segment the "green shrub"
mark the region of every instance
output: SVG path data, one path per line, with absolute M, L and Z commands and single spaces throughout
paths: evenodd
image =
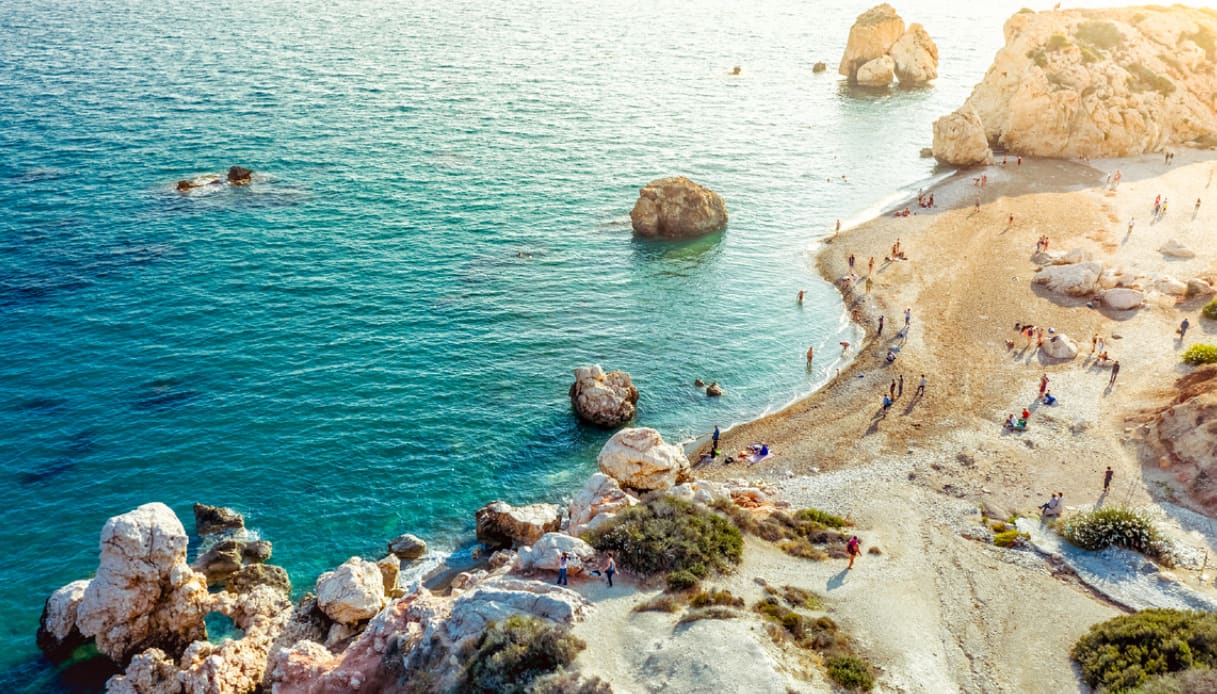
M 874 672 L 868 663 L 857 656 L 849 655 L 830 656 L 825 663 L 829 677 L 835 682 L 844 688 L 851 691 L 868 691 L 874 687 Z
M 744 607 L 744 600 L 738 597 L 726 590 L 716 590 L 706 591 L 702 590 L 690 597 L 689 604 L 695 608 L 700 608 L 714 606 Z
M 1123 44 L 1123 36 L 1115 24 L 1104 21 L 1087 21 L 1080 24 L 1075 32 L 1075 37 L 1079 40 L 1090 44 L 1101 49 L 1110 50 Z
M 1071 543 L 1086 550 L 1097 551 L 1113 545 L 1127 548 L 1164 561 L 1169 560 L 1169 548 L 1149 518 L 1135 511 L 1122 508 L 1111 507 L 1096 510 L 1068 518 L 1060 534 Z
M 822 561 L 828 559 L 829 555 L 823 550 L 818 548 L 805 538 L 799 537 L 800 538 L 785 539 L 778 541 L 778 547 L 787 554 L 795 557 L 817 561 Z
M 1135 63 L 1125 67 L 1136 80 L 1134 86 L 1137 91 L 1157 91 L 1165 96 L 1175 92 L 1175 85 L 1167 78 L 1157 74 L 1140 63 Z
M 810 523 L 827 528 L 843 528 L 853 524 L 847 520 L 832 514 L 813 508 L 806 508 L 795 512 L 794 517 L 796 520 Z
M 705 619 L 731 619 L 740 617 L 740 613 L 734 610 L 720 606 L 714 606 L 710 607 L 691 610 L 680 618 L 676 624 L 679 626 Z
M 1080 666 L 1084 681 L 1092 687 L 1112 692 L 1125 692 L 1146 683 L 1149 677 L 1196 668 L 1217 668 L 1217 613 L 1159 609 L 1150 609 L 1131 615 L 1121 616 L 1093 626 L 1073 647 L 1070 655 Z
M 779 637 L 788 638 L 801 648 L 836 654 L 847 654 L 851 652 L 848 638 L 839 632 L 836 623 L 831 619 L 825 616 L 814 618 L 806 617 L 782 605 L 777 596 L 769 596 L 754 605 L 753 609 L 775 625 L 781 627 L 776 633 Z
M 690 590 L 696 587 L 699 582 L 699 578 L 691 572 L 684 570 L 678 570 L 668 574 L 666 578 L 666 583 L 668 591 L 683 591 Z
M 536 618 L 514 615 L 501 622 L 492 622 L 465 653 L 466 664 L 463 676 L 462 691 L 515 693 L 523 694 L 538 677 L 555 671 L 570 664 L 586 644 L 563 629 Z
M 669 594 L 661 594 L 650 600 L 636 605 L 633 609 L 634 612 L 644 612 L 651 611 L 672 613 L 680 610 L 684 604 L 684 599 L 680 596 Z
M 1203 307 L 1201 313 L 1203 317 L 1212 320 L 1217 320 L 1217 299 L 1214 299 Z
M 1068 38 L 1064 34 L 1058 33 L 1054 33 L 1049 39 L 1046 44 L 1046 49 L 1049 51 L 1060 51 L 1072 45 Z
M 1033 14 L 1036 12 L 1030 8 L 1024 7 L 1019 10 L 1018 10 L 1017 14 L 1029 14 L 1027 13 Z
M 671 496 L 651 495 L 642 503 L 619 512 L 611 524 L 588 534 L 587 541 L 599 551 L 612 551 L 623 567 L 646 576 L 685 570 L 700 579 L 712 571 L 727 572 L 739 564 L 742 558 L 743 540 L 739 528 L 722 516 Z
M 994 537 L 993 544 L 999 547 L 1010 548 L 1020 544 L 1030 536 L 1026 533 L 1021 533 L 1015 529 L 997 533 Z
M 1217 692 L 1217 670 L 1206 669 L 1202 670 L 1193 669 L 1154 677 L 1147 680 L 1145 684 L 1136 690 L 1137 694 L 1194 694 L 1200 692 Z
M 779 597 L 787 603 L 790 607 L 814 610 L 823 609 L 823 604 L 819 597 L 812 592 L 798 587 L 786 585 L 779 589 L 767 584 L 765 590 L 766 594 Z
M 1217 363 L 1217 345 L 1196 343 L 1189 347 L 1182 355 L 1182 360 L 1189 364 L 1196 365 Z

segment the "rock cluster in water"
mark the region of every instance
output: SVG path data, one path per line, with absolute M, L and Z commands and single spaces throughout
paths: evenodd
M 934 156 L 949 164 L 967 165 L 985 162 L 975 143 L 978 129 L 987 141 L 1019 154 L 1047 157 L 1128 157 L 1185 143 L 1217 144 L 1217 16 L 1212 11 L 1175 6 L 1038 12 L 1022 10 L 1005 22 L 1005 44 L 960 111 L 934 125 Z M 971 123 L 973 113 L 980 124 Z
M 607 428 L 613 428 L 625 424 L 634 417 L 639 394 L 628 373 L 619 370 L 606 373 L 599 364 L 580 368 L 574 371 L 575 380 L 568 392 L 572 406 L 577 416 L 584 421 Z
M 638 199 L 630 214 L 632 226 L 636 236 L 646 238 L 674 240 L 694 238 L 722 230 L 726 226 L 728 219 L 727 210 L 722 197 L 713 191 L 683 177 L 656 179 L 641 189 Z
M 903 20 L 891 5 L 884 3 L 868 10 L 859 16 L 851 28 L 846 48 L 839 65 L 839 73 L 848 78 L 850 82 L 868 86 L 887 86 L 894 78 L 903 84 L 920 84 L 937 78 L 938 52 L 936 45 L 922 25 L 914 23 L 906 28 Z

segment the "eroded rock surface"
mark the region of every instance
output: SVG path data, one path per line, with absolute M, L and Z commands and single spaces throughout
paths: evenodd
M 599 364 L 580 368 L 574 371 L 575 381 L 568 392 L 574 410 L 581 420 L 607 428 L 614 428 L 624 424 L 634 417 L 639 394 L 628 373 L 619 370 L 606 373 Z
M 689 478 L 689 462 L 680 446 L 665 443 L 658 431 L 650 428 L 631 428 L 618 431 L 604 446 L 596 458 L 600 471 L 613 478 L 624 488 L 646 491 L 669 488 Z
M 683 177 L 656 179 L 641 189 L 638 199 L 630 214 L 634 235 L 645 238 L 680 239 L 693 238 L 722 230 L 728 222 L 727 209 L 722 197 L 713 191 Z

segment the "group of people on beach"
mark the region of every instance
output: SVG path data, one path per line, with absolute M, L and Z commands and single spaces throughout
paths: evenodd
M 926 194 L 919 190 L 917 201 L 920 208 L 931 208 L 935 207 L 935 200 L 933 192 Z
M 1115 190 L 1118 186 L 1122 177 L 1121 170 L 1117 169 L 1112 173 L 1108 174 L 1105 180 L 1105 187 L 1109 190 Z

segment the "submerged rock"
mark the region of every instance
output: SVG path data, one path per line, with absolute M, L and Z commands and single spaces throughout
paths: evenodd
M 672 240 L 693 238 L 722 230 L 726 226 L 728 219 L 725 203 L 720 195 L 684 177 L 676 177 L 653 180 L 640 190 L 639 197 L 630 215 L 635 236 L 646 238 L 655 238 Z
M 607 428 L 614 428 L 628 422 L 635 414 L 639 393 L 627 372 L 619 371 L 605 372 L 599 364 L 574 370 L 575 380 L 568 393 L 574 410 L 581 420 Z
M 411 560 L 416 559 L 424 555 L 427 549 L 426 543 L 421 539 L 411 534 L 403 534 L 392 540 L 388 543 L 388 551 L 392 554 L 403 560 Z
M 823 62 L 816 62 L 813 66 L 812 71 L 817 74 L 821 73 L 826 72 L 827 68 L 826 64 Z
M 227 175 L 228 182 L 233 185 L 244 185 L 252 182 L 252 170 L 237 166 L 231 166 Z
M 678 446 L 665 443 L 658 431 L 650 428 L 628 428 L 618 432 L 607 441 L 596 458 L 600 471 L 616 480 L 622 487 L 644 491 L 670 488 L 690 477 L 690 464 L 682 449 Z
M 46 601 L 41 617 L 36 639 L 39 649 L 54 663 L 60 663 L 67 659 L 77 647 L 84 645 L 89 640 L 82 635 L 76 625 L 78 608 L 89 582 L 88 580 L 79 580 L 68 584 L 55 591 Z
M 222 534 L 244 529 L 244 518 L 240 513 L 228 508 L 195 503 L 193 509 L 196 525 L 196 534 L 201 537 L 216 534 Z

